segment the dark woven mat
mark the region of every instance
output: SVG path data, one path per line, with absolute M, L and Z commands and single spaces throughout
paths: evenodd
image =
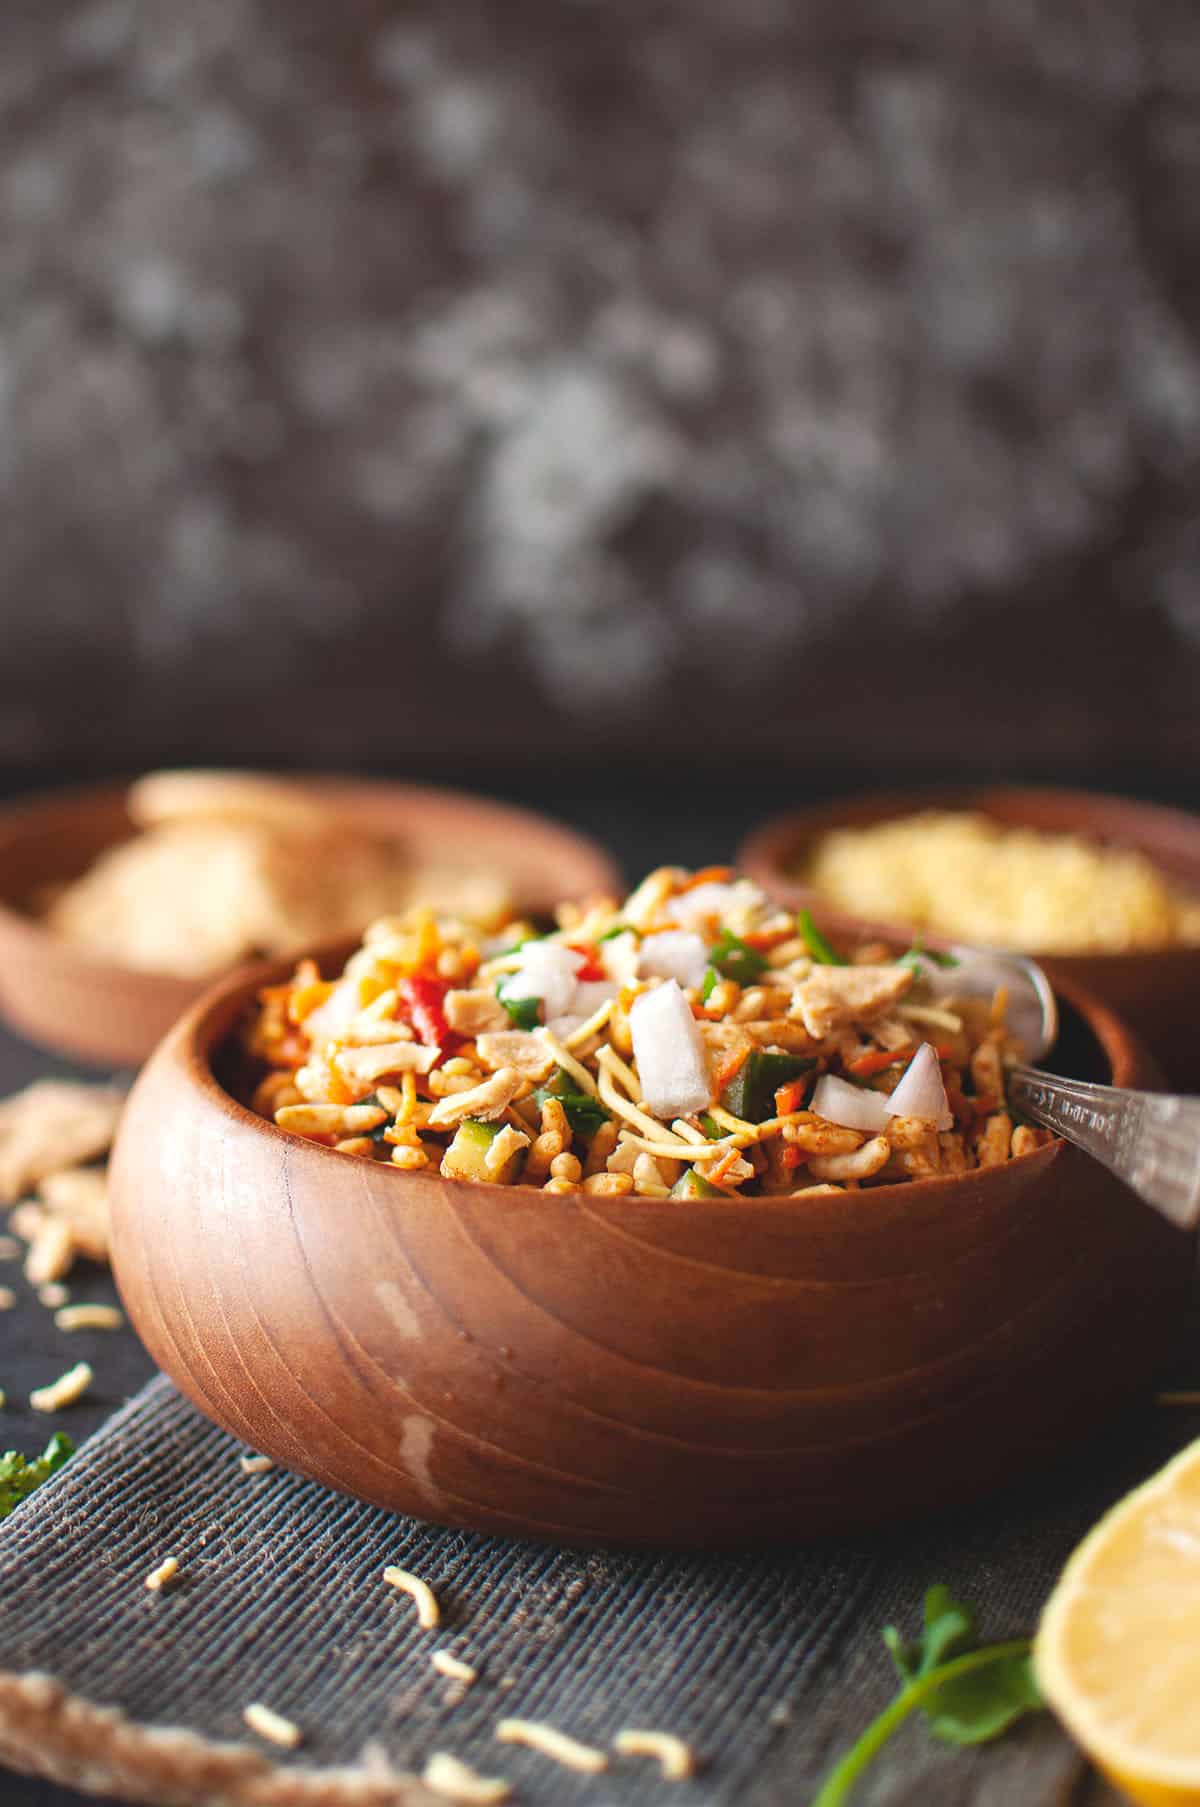
M 487 1772 L 509 1775 L 527 1803 L 585 1802 L 626 1807 L 668 1799 L 705 1803 L 804 1802 L 829 1759 L 884 1702 L 892 1686 L 877 1630 L 887 1620 L 915 1621 L 924 1582 L 944 1579 L 985 1603 L 986 1630 L 1005 1636 L 1030 1627 L 1059 1560 L 1103 1503 L 1167 1452 L 1183 1427 L 1149 1414 L 1038 1485 L 972 1513 L 901 1534 L 743 1558 L 567 1551 L 439 1530 L 337 1497 L 282 1471 L 246 1478 L 235 1445 L 156 1379 L 0 1530 L 0 1758 L 79 1784 L 135 1791 L 138 1771 L 55 1759 L 56 1721 L 39 1720 L 28 1750 L 5 1728 L 4 1683 L 18 1671 L 51 1674 L 70 1698 L 117 1708 L 135 1728 L 187 1728 L 207 1741 L 252 1743 L 240 1716 L 247 1701 L 262 1700 L 304 1727 L 305 1743 L 295 1754 L 266 1753 L 295 1777 L 385 1754 L 398 1771 L 419 1771 L 431 1750 L 447 1748 Z M 1082 1766 L 1047 1718 L 980 1753 L 942 1752 L 915 1729 L 904 1736 L 863 1801 L 1035 1803 L 1075 1799 Z M 507 1714 L 546 1720 L 586 1741 L 606 1746 L 624 1724 L 668 1729 L 690 1740 L 706 1760 L 702 1776 L 683 1790 L 657 1781 L 653 1765 L 623 1759 L 601 1778 L 574 1776 L 537 1754 L 496 1744 L 495 1721 Z M 154 1800 L 261 1800 L 260 1782 L 198 1780 L 203 1764 L 182 1746 Z M 410 1603 L 381 1582 L 390 1561 L 428 1578 L 443 1605 L 443 1627 L 422 1633 Z M 449 1649 L 480 1667 L 481 1680 L 458 1699 L 428 1661 L 433 1648 Z M 147 1593 L 142 1579 L 168 1553 L 179 1558 L 183 1578 L 164 1595 Z

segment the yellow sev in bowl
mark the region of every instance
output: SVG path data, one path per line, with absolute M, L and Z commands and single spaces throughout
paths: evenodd
M 1099 843 L 1084 836 L 1001 823 L 978 811 L 927 810 L 874 823 L 830 829 L 812 844 L 796 874 L 830 906 L 866 921 L 897 922 L 980 945 L 1050 953 L 1123 952 L 1200 943 L 1200 899 L 1186 892 L 1136 849 Z
M 811 922 L 774 906 L 753 883 L 718 867 L 694 874 L 666 866 L 651 873 L 627 899 L 563 906 L 549 935 L 518 922 L 486 941 L 465 921 L 418 909 L 374 923 L 338 978 L 327 980 L 306 960 L 287 983 L 265 989 L 243 1034 L 248 1052 L 267 1069 L 253 1093 L 253 1108 L 285 1129 L 348 1154 L 454 1178 L 537 1186 L 549 1192 L 691 1197 L 804 1194 L 962 1171 L 1028 1153 L 1048 1137 L 1013 1120 L 1004 1103 L 1004 1070 L 1020 1053 L 1006 1022 L 1006 996 L 979 974 L 915 947 L 900 955 L 881 944 L 835 949 Z

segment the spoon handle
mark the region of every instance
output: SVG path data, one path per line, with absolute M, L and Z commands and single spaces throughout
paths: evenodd
M 1023 1114 L 1085 1150 L 1128 1184 L 1140 1197 L 1177 1225 L 1190 1230 L 1200 1221 L 1200 1099 L 1126 1090 L 1062 1078 L 1025 1066 L 1016 1066 L 1008 1075 L 1008 1098 Z

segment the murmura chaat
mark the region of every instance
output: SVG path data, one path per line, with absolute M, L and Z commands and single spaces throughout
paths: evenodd
M 284 1129 L 348 1154 L 456 1179 L 540 1187 L 547 1192 L 676 1197 L 809 1194 L 988 1167 L 1031 1151 L 1049 1137 L 1014 1121 L 1005 1108 L 1004 1068 L 1022 1053 L 1008 1026 L 1007 995 L 961 965 L 916 946 L 899 955 L 880 943 L 835 949 L 811 920 L 776 907 L 752 882 L 717 867 L 696 873 L 661 867 L 624 900 L 561 906 L 550 934 L 520 922 L 486 938 L 468 923 L 419 909 L 375 922 L 337 980 L 303 960 L 290 981 L 264 990 L 245 1033 L 248 1052 L 268 1069 L 253 1094 L 254 1109 Z

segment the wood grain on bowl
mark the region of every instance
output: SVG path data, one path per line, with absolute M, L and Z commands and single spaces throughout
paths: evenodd
M 130 1316 L 159 1364 L 204 1412 L 255 1448 L 335 1488 L 441 1523 L 569 1541 L 704 1546 L 802 1537 L 885 1522 L 981 1494 L 1086 1432 L 1144 1384 L 1165 1349 L 1188 1285 L 1188 1244 L 1087 1158 L 1061 1143 L 980 1172 L 809 1198 L 671 1201 L 563 1196 L 409 1174 L 291 1137 L 248 1112 L 215 1078 L 213 1064 L 254 990 L 244 979 L 216 991 L 171 1032 L 134 1087 L 111 1168 L 114 1268 Z M 1102 1006 L 1071 993 L 1119 1084 L 1148 1080 L 1137 1045 Z
M 821 835 L 836 829 L 865 827 L 930 808 L 977 811 L 1006 826 L 1075 835 L 1141 852 L 1167 876 L 1200 898 L 1200 817 L 1187 812 L 1098 793 L 1051 787 L 945 787 L 874 793 L 796 810 L 764 822 L 743 841 L 737 856 L 739 866 L 786 903 L 809 907 L 835 934 L 871 930 L 891 939 L 906 937 L 909 926 L 899 921 L 864 923 L 833 908 L 796 875 L 807 851 Z M 1200 993 L 1200 946 L 1175 946 L 1143 951 L 1054 953 L 1029 948 L 1055 982 L 1078 983 L 1113 1006 L 1148 1045 L 1176 1090 L 1200 1092 L 1200 1038 L 1196 1034 L 1194 1000 Z
M 32 1040 L 79 1058 L 113 1066 L 135 1065 L 143 1060 L 184 1010 L 207 990 L 211 982 L 140 970 L 112 962 L 51 932 L 36 912 L 45 888 L 80 876 L 100 854 L 136 832 L 126 808 L 126 787 L 112 785 L 32 799 L 0 810 L 0 1010 L 13 1026 Z M 511 882 L 515 910 L 544 914 L 561 898 L 622 889 L 616 865 L 594 842 L 545 816 L 487 799 L 433 787 L 330 777 L 303 777 L 293 781 L 333 810 L 340 820 L 399 837 L 418 866 L 464 857 Z

